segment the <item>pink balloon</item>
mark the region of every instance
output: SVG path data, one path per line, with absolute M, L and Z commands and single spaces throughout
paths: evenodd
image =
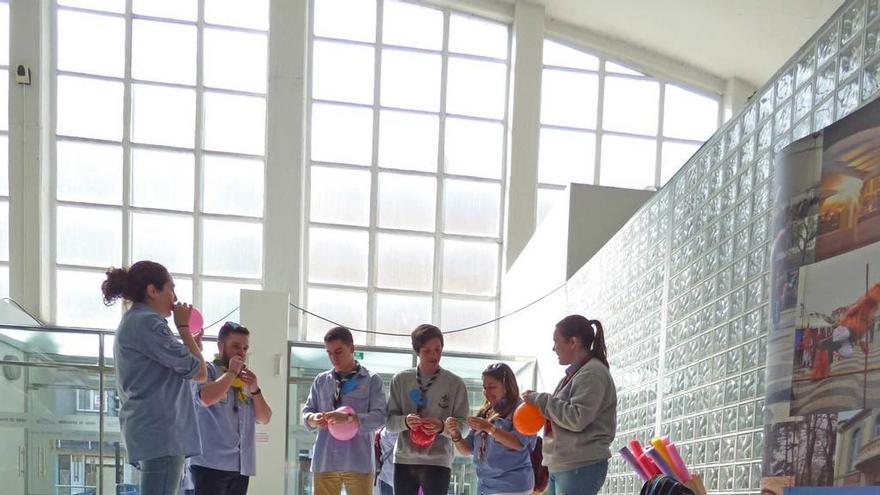
M 200 335 L 203 330 L 204 321 L 202 315 L 198 309 L 192 306 L 189 321 L 189 328 L 191 333 L 195 336 Z
M 336 440 L 345 441 L 352 439 L 358 432 L 359 427 L 358 423 L 352 421 L 352 422 L 333 424 L 328 425 L 329 432 Z M 355 414 L 355 411 L 349 406 L 343 406 L 334 411 L 346 414 Z

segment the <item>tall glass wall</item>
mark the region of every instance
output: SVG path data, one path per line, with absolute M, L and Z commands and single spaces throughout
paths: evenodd
M 880 88 L 880 11 L 877 0 L 848 1 L 793 58 L 749 101 L 743 111 L 725 124 L 650 202 L 569 282 L 568 302 L 570 311 L 585 311 L 605 321 L 612 368 L 619 390 L 619 422 L 616 449 L 633 437 L 644 441 L 657 432 L 671 436 L 679 445 L 686 462 L 702 475 L 709 493 L 756 494 L 761 484 L 769 278 L 769 206 L 775 188 L 771 168 L 775 153 L 794 140 L 820 129 L 876 97 Z M 615 457 L 604 493 L 637 493 L 639 482 L 620 458 Z
M 0 445 L 0 475 L 4 480 L 3 494 L 56 494 L 60 495 L 130 493 L 138 482 L 137 473 L 126 461 L 126 454 L 120 438 L 112 356 L 112 335 L 98 332 L 0 328 L 0 356 L 2 372 L 0 379 Z

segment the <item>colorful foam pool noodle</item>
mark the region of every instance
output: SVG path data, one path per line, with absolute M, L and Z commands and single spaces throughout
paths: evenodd
M 666 462 L 661 454 L 654 448 L 651 448 L 646 451 L 647 456 L 648 454 L 654 462 L 659 468 L 664 475 L 677 479 L 677 477 L 674 471 Z
M 647 473 L 644 472 L 643 468 L 633 455 L 627 447 L 622 447 L 619 451 L 621 455 L 627 462 L 631 467 L 639 476 L 643 481 L 647 482 L 650 478 Z
M 672 467 L 673 465 L 671 458 L 666 450 L 666 446 L 661 438 L 655 437 L 650 440 L 651 444 L 654 448 L 662 457 L 668 466 Z
M 641 465 L 642 469 L 650 478 L 660 473 L 653 464 L 649 464 L 649 459 L 645 456 L 641 445 L 638 440 L 634 439 L 629 442 L 630 450 L 637 462 Z
M 671 469 L 675 472 L 676 478 L 684 482 L 686 482 L 684 473 L 675 462 L 669 450 L 669 446 L 673 444 L 668 436 L 662 436 L 664 437 L 659 437 L 662 447 L 658 449 Z
M 640 443 L 637 439 L 631 439 L 628 444 L 631 451 L 633 455 L 637 458 L 641 456 L 644 452 Z
M 643 453 L 639 458 L 640 463 L 644 466 L 647 474 L 652 477 L 662 474 L 660 470 L 653 461 L 651 457 L 646 454 L 648 453 Z
M 673 466 L 676 470 L 681 478 L 681 481 L 685 483 L 689 482 L 692 478 L 687 467 L 679 453 L 675 444 L 671 442 L 667 447 L 667 451 L 668 451 L 672 460 Z

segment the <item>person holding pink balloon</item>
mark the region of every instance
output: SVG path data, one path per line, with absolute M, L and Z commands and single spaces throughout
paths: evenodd
M 482 372 L 484 403 L 475 415 L 465 419 L 471 433 L 463 437 L 459 428 L 459 420 L 451 416 L 445 423 L 456 449 L 463 455 L 472 456 L 479 484 L 479 493 L 483 495 L 515 494 L 520 495 L 530 495 L 535 487 L 535 478 L 530 453 L 536 443 L 537 436 L 520 433 L 514 428 L 513 413 L 522 402 L 516 377 L 511 368 L 506 363 L 493 363 Z
M 217 344 L 219 352 L 208 366 L 208 380 L 202 384 L 194 384 L 193 389 L 199 429 L 203 444 L 202 454 L 191 459 L 190 470 L 194 481 L 195 495 L 243 495 L 247 493 L 249 477 L 256 475 L 256 458 L 255 425 L 270 423 L 272 411 L 259 386 L 256 374 L 245 364 L 249 346 L 250 333 L 249 329 L 234 322 L 226 322 L 219 331 Z
M 382 378 L 365 367 L 355 359 L 353 337 L 346 327 L 334 327 L 324 335 L 325 348 L 333 368 L 317 375 L 314 380 L 302 412 L 303 423 L 310 431 L 317 431 L 317 438 L 313 448 L 311 468 L 314 478 L 314 495 L 339 495 L 344 485 L 347 495 L 371 495 L 375 470 L 373 446 L 374 433 L 385 424 L 386 400 Z
M 570 315 L 558 322 L 553 335 L 553 349 L 558 357 L 559 364 L 567 366 L 565 375 L 552 394 L 527 391 L 523 394 L 524 400 L 538 407 L 545 418 L 543 462 L 550 470 L 549 495 L 571 494 L 596 495 L 604 483 L 608 468 L 608 460 L 611 456 L 610 447 L 616 433 L 616 389 L 609 368 L 602 324 L 597 320 L 590 320 L 580 315 Z
M 421 489 L 425 495 L 446 495 L 448 491 L 454 454 L 450 432 L 445 429 L 444 421 L 450 417 L 463 417 L 469 415 L 467 391 L 464 381 L 456 375 L 440 367 L 443 345 L 443 334 L 437 326 L 422 323 L 411 334 L 413 351 L 420 357 L 417 368 L 400 371 L 392 379 L 388 410 L 387 429 L 393 432 L 402 432 L 398 437 L 394 458 L 394 495 L 417 495 Z
M 192 306 L 178 302 L 174 289 L 174 281 L 166 268 L 158 263 L 144 260 L 133 264 L 130 268 L 109 268 L 101 287 L 104 303 L 109 306 L 119 299 L 130 303 L 116 331 L 113 353 L 116 366 L 117 390 L 120 401 L 119 422 L 129 461 L 140 470 L 140 495 L 176 495 L 182 475 L 185 459 L 201 453 L 201 445 L 189 383 L 206 381 L 206 363 L 188 326 Z M 166 319 L 171 314 L 182 342 L 173 334 Z

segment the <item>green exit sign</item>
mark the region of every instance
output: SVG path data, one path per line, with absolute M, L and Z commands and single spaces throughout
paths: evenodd
M 364 353 L 361 351 L 354 351 L 354 358 L 357 360 L 363 360 L 364 356 Z

